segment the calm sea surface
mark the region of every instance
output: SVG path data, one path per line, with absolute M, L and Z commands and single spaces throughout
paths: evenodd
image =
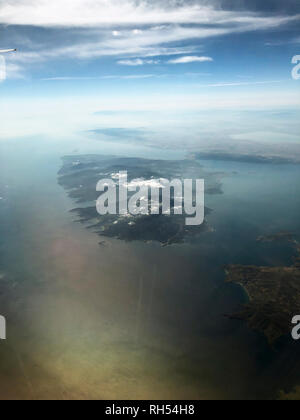
M 62 155 L 93 153 L 168 159 L 182 158 L 185 153 L 124 146 L 124 148 L 98 143 L 88 145 L 28 140 L 0 144 L 0 314 L 7 318 L 8 340 L 0 343 L 0 398 L 202 399 L 229 398 L 275 398 L 280 389 L 289 389 L 300 382 L 300 373 L 296 358 L 291 362 L 290 354 L 298 354 L 295 347 L 275 352 L 268 349 L 265 340 L 242 323 L 228 320 L 224 315 L 234 313 L 247 298 L 239 287 L 224 283 L 223 265 L 231 263 L 270 265 L 291 264 L 295 250 L 287 244 L 257 244 L 257 236 L 288 230 L 300 235 L 300 165 L 269 165 L 206 161 L 202 162 L 206 169 L 222 173 L 223 195 L 206 196 L 206 205 L 214 210 L 207 219 L 215 231 L 204 234 L 192 243 L 162 248 L 159 244 L 129 243 L 105 238 L 106 246 L 98 246 L 99 237 L 74 221 L 74 216 L 69 211 L 75 206 L 57 182 Z

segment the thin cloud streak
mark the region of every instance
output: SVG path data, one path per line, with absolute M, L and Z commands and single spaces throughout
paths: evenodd
M 214 61 L 213 58 L 204 56 L 198 57 L 200 56 L 183 56 L 185 57 L 176 58 L 178 59 L 169 60 L 168 63 L 173 64 L 186 64 L 200 62 L 200 63 L 207 62 L 212 62 Z
M 118 61 L 119 66 L 120 65 L 127 66 L 136 66 L 151 65 L 155 65 L 159 64 L 160 61 L 158 60 L 133 59 L 129 59 L 127 60 L 122 60 Z
M 269 81 L 265 81 L 247 82 L 232 82 L 218 83 L 210 84 L 196 85 L 199 87 L 211 87 L 215 88 L 224 87 L 235 87 L 246 86 L 257 85 L 274 84 L 281 83 L 284 81 L 280 80 L 273 80 Z
M 142 74 L 138 75 L 109 75 L 94 77 L 66 76 L 44 78 L 40 80 L 45 81 L 80 81 L 99 80 L 119 79 L 126 80 L 136 80 L 140 79 L 157 78 L 161 78 L 167 76 L 165 75 L 145 74 Z

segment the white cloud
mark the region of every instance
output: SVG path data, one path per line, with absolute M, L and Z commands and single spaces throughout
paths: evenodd
M 92 80 L 96 80 L 100 78 L 94 77 L 85 77 L 77 76 L 79 77 L 73 76 L 57 76 L 59 77 L 56 77 L 44 78 L 40 80 L 47 81 L 77 81 Z
M 112 75 L 102 76 L 99 78 L 104 79 L 121 79 L 126 80 L 145 79 L 157 77 L 163 77 L 161 76 L 157 76 L 153 74 L 141 74 L 139 75 Z
M 247 17 L 226 12 L 224 18 L 224 12 L 211 10 L 201 22 L 206 22 L 205 26 L 200 25 L 188 27 L 170 23 L 165 25 L 145 27 L 141 32 L 135 28 L 137 21 L 142 25 L 142 21 L 135 20 L 133 28 L 125 28 L 121 31 L 112 28 L 114 20 L 111 16 L 106 16 L 106 25 L 100 24 L 101 28 L 85 28 L 79 32 L 81 37 L 72 38 L 80 29 L 73 29 L 68 32 L 66 37 L 60 37 L 58 43 L 53 47 L 41 45 L 41 39 L 37 45 L 32 44 L 12 58 L 15 62 L 27 64 L 59 58 L 65 58 L 92 59 L 107 56 L 113 56 L 124 57 L 124 59 L 152 57 L 164 55 L 191 55 L 202 50 L 202 45 L 188 44 L 188 40 L 205 40 L 206 38 L 220 36 L 235 32 L 237 33 L 252 30 L 264 29 L 277 26 L 287 22 L 294 17 L 260 17 L 251 15 Z M 21 13 L 22 8 L 28 6 L 23 4 L 21 8 L 15 8 L 16 16 L 13 20 L 6 15 L 1 15 L 4 5 L 0 6 L 0 23 L 11 23 L 15 22 L 32 24 L 43 23 L 40 14 L 44 9 L 39 10 L 39 6 L 30 19 Z M 182 42 L 187 44 L 183 47 L 178 44 Z M 65 38 L 70 40 L 66 45 Z M 36 15 L 40 19 L 34 19 Z M 156 23 L 154 18 L 152 25 Z M 221 20 L 220 13 L 223 17 Z
M 170 65 L 171 64 L 183 64 L 199 62 L 203 63 L 204 62 L 210 62 L 214 61 L 213 58 L 204 56 L 186 56 L 171 60 L 169 60 Z
M 159 60 L 155 60 L 139 59 L 128 59 L 126 60 L 122 60 L 118 61 L 119 66 L 120 65 L 129 66 L 137 66 L 150 65 L 154 65 L 159 64 Z
M 137 75 L 108 75 L 96 77 L 67 76 L 63 76 L 44 78 L 40 80 L 47 81 L 80 81 L 99 80 L 117 79 L 130 80 L 146 79 L 153 78 L 159 78 L 164 77 L 164 75 L 144 74 L 141 74 Z
M 267 42 L 266 41 L 265 46 L 270 47 L 277 47 L 285 45 L 298 44 L 300 43 L 300 37 L 296 38 L 287 39 L 283 40 L 273 41 Z
M 270 81 L 266 81 L 246 82 L 229 82 L 208 84 L 200 85 L 196 85 L 199 87 L 213 87 L 217 88 L 224 87 L 239 87 L 243 86 L 260 85 L 271 84 L 275 84 L 283 82 L 284 81 L 276 80 L 268 80 Z
M 27 39 L 23 50 L 10 60 L 16 65 L 29 66 L 33 63 L 59 59 L 77 59 L 84 60 L 105 57 L 118 57 L 119 64 L 132 65 L 155 64 L 155 57 L 162 56 L 182 55 L 187 56 L 170 62 L 176 63 L 193 62 L 185 60 L 201 61 L 202 57 L 195 56 L 203 53 L 203 46 L 193 41 L 235 33 L 272 29 L 300 19 L 300 15 L 291 16 L 257 13 L 246 11 L 228 11 L 216 6 L 216 1 L 199 0 L 195 2 L 185 2 L 181 0 L 65 0 L 9 0 L 0 2 L 0 24 L 9 25 L 29 25 L 46 28 L 57 28 L 66 32 L 66 36 L 57 36 L 57 44 L 53 46 L 53 32 L 47 37 L 47 29 L 39 41 Z M 153 63 L 149 62 L 153 56 Z
M 135 35 L 139 35 L 142 34 L 143 31 L 138 29 L 135 29 L 131 32 Z
M 120 65 L 131 66 L 140 66 L 144 65 L 144 60 L 140 59 L 130 59 L 126 60 L 122 60 L 118 61 L 119 66 Z
M 183 1 L 166 0 L 162 2 L 139 0 L 50 0 L 25 0 L 5 1 L 0 6 L 0 22 L 5 24 L 62 27 L 96 27 L 100 25 L 135 25 L 134 29 L 140 30 L 136 26 L 137 22 L 141 25 L 174 23 L 181 24 L 191 23 L 200 24 L 235 24 L 250 25 L 254 27 L 267 26 L 276 26 L 286 20 L 291 20 L 291 17 L 283 17 L 273 16 L 265 17 L 249 12 L 228 11 L 208 6 L 206 1 L 186 5 Z

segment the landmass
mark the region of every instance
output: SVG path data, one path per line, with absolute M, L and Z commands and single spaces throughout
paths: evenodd
M 300 386 L 299 386 L 294 389 L 294 390 L 290 392 L 286 392 L 282 391 L 279 393 L 279 399 L 283 401 L 299 401 L 300 399 Z
M 204 160 L 210 160 L 229 161 L 245 163 L 256 164 L 299 164 L 300 160 L 294 157 L 286 157 L 267 155 L 266 156 L 262 155 L 255 155 L 243 153 L 213 152 L 199 152 L 194 154 L 197 159 Z
M 249 300 L 240 312 L 229 316 L 229 318 L 246 321 L 249 327 L 264 334 L 271 346 L 275 344 L 277 340 L 291 332 L 291 323 L 292 319 L 295 315 L 300 314 L 300 246 L 298 242 L 287 233 L 280 233 L 275 235 L 269 236 L 269 240 L 278 240 L 278 238 L 287 238 L 294 243 L 297 251 L 297 257 L 295 257 L 294 264 L 288 267 L 266 267 L 235 265 L 229 265 L 225 267 L 227 277 L 226 282 L 238 284 L 244 289 L 248 296 Z
M 206 194 L 223 194 L 221 180 L 222 174 L 206 171 L 200 163 L 194 160 L 169 161 L 134 158 L 121 158 L 112 156 L 90 155 L 81 156 L 68 156 L 63 158 L 63 166 L 60 171 L 58 181 L 68 194 L 79 206 L 70 211 L 77 216 L 77 221 L 86 224 L 88 229 L 92 229 L 101 237 L 107 237 L 127 241 L 159 242 L 163 246 L 182 243 L 205 232 L 213 231 L 206 219 L 202 225 L 196 226 L 185 226 L 186 215 L 173 215 L 174 202 L 171 198 L 171 216 L 163 214 L 155 215 L 139 215 L 135 216 L 129 215 L 124 216 L 107 214 L 101 217 L 97 212 L 95 203 L 101 193 L 96 191 L 96 185 L 100 179 L 116 179 L 116 175 L 121 171 L 127 171 L 129 183 L 134 179 L 151 180 L 163 178 L 168 179 L 205 179 Z M 211 209 L 205 207 L 205 217 L 211 213 Z
M 275 234 L 271 235 L 260 236 L 257 238 L 257 242 L 275 242 L 286 241 L 295 244 L 297 244 L 297 241 L 296 241 L 293 233 L 292 232 L 284 231 L 283 232 L 279 232 Z

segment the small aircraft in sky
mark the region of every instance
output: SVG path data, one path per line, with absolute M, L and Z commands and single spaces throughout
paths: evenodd
M 7 49 L 1 50 L 0 48 L 0 54 L 5 53 L 14 52 L 18 51 L 15 49 Z

